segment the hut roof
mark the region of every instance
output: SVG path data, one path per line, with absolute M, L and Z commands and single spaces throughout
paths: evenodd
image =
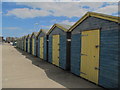
M 66 24 L 54 24 L 50 30 L 49 30 L 47 34 L 50 34 L 55 27 L 57 27 L 61 29 L 66 32 L 68 31 L 71 26 Z
M 90 17 L 90 16 L 99 18 L 111 21 L 115 22 L 120 23 L 119 18 L 120 20 L 120 17 L 108 15 L 94 12 L 88 12 L 79 20 L 71 27 L 70 27 L 69 31 L 71 31 L 78 25 L 83 22 L 86 18 Z
M 33 35 L 37 36 L 38 34 L 38 32 L 34 32 L 31 34 L 31 38 Z
M 45 33 L 45 35 L 48 31 L 48 29 L 40 29 L 40 30 L 37 35 L 37 38 L 41 32 Z

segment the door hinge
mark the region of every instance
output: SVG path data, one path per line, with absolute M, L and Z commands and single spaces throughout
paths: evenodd
M 86 73 L 82 72 L 79 73 L 81 74 L 88 75 Z
M 87 56 L 87 54 L 81 54 L 81 56 Z
M 86 35 L 80 35 L 83 36 L 88 36 L 88 34 Z

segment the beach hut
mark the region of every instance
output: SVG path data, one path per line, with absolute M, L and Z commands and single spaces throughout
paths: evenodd
M 21 48 L 21 36 L 19 39 L 19 44 L 18 45 L 20 50 Z
M 23 46 L 22 37 L 20 37 L 20 48 L 22 51 Z
M 49 30 L 45 29 L 41 29 L 38 34 L 37 36 L 38 40 L 37 49 L 37 55 L 40 59 L 45 60 L 47 60 L 47 37 L 46 32 Z
M 17 41 L 17 43 L 16 47 L 19 48 L 19 39 L 18 37 L 16 43 Z
M 96 84 L 98 84 L 106 88 L 118 88 L 119 77 L 120 77 L 118 72 L 120 71 L 120 65 L 118 57 L 118 52 L 120 52 L 118 48 L 118 43 L 119 29 L 120 23 L 118 19 L 118 17 L 108 15 L 97 13 L 92 12 L 88 12 L 68 30 L 71 32 L 71 72 Z
M 71 33 L 67 32 L 70 27 L 69 25 L 59 24 L 54 24 L 50 30 L 49 30 L 47 34 L 48 36 L 49 41 L 48 42 L 48 62 L 49 62 L 63 69 L 68 70 L 70 66 L 69 67 L 70 63 L 70 59 L 69 56 L 70 52 L 69 50 L 70 44 L 69 46 L 69 41 L 68 39 L 70 38 L 70 34 Z
M 31 45 L 32 47 L 31 42 L 31 34 L 28 34 L 26 40 L 27 38 L 27 52 L 30 53 L 31 53 Z
M 35 56 L 36 56 L 36 48 L 37 36 L 38 32 L 33 32 L 31 36 L 31 48 L 32 46 L 31 50 L 31 54 Z
M 23 35 L 20 39 L 20 45 L 21 43 L 20 47 L 22 48 L 19 49 L 23 50 L 24 48 L 23 39 Z
M 26 46 L 27 48 L 26 43 L 26 37 L 28 36 L 23 36 L 23 47 L 24 45 L 23 50 L 26 51 Z

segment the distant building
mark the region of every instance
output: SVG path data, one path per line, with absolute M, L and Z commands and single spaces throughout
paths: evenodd
M 0 36 L 0 42 L 4 41 L 4 40 L 2 36 Z
M 11 42 L 15 42 L 17 39 L 17 37 L 6 37 L 6 42 L 10 43 Z

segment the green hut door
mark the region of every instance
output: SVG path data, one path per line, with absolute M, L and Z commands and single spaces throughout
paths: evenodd
M 60 36 L 58 35 L 53 35 L 53 36 L 52 40 L 53 38 L 52 43 L 52 63 L 58 66 L 59 66 L 59 44 Z
M 82 38 L 81 36 L 82 41 L 81 54 L 81 66 L 80 70 L 81 68 L 80 73 L 81 71 L 80 76 L 89 80 L 97 84 L 98 84 L 98 80 L 99 68 L 99 53 L 100 37 L 100 31 L 98 30 L 91 30 L 89 31 L 83 31 L 82 34 Z
M 40 37 L 40 58 L 43 59 L 43 54 L 44 42 L 44 38 L 42 37 Z

